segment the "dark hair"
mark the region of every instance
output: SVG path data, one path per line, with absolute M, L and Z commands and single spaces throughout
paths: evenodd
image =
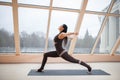
M 60 32 L 68 33 L 67 32 L 67 28 L 68 28 L 66 24 L 61 25 L 63 26 L 64 30 Z M 64 39 L 64 46 L 66 46 L 68 38 L 66 36 Z

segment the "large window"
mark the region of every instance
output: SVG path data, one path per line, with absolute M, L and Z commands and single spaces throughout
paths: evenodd
M 68 27 L 68 32 L 73 32 L 76 25 L 78 14 L 78 13 L 69 12 L 59 11 L 52 11 L 51 20 L 50 28 L 49 35 L 48 49 L 49 50 L 55 50 L 53 40 L 55 36 L 59 33 L 58 27 L 62 25 L 62 24 L 66 24 Z M 69 40 L 68 42 L 70 43 Z
M 12 7 L 6 6 L 0 6 L 0 52 L 4 53 L 11 52 L 15 52 L 14 39 L 14 35 L 13 22 Z
M 119 34 L 120 31 L 119 30 L 120 25 L 117 24 L 120 24 L 118 20 L 119 20 L 119 17 L 109 16 L 109 19 L 108 17 L 107 22 L 105 26 L 99 41 L 98 47 L 99 45 L 98 51 L 95 51 L 95 53 L 110 53 L 112 48 L 113 48 L 114 45 L 116 41 L 120 35 Z
M 48 14 L 48 10 L 35 9 L 27 8 L 21 8 L 20 6 L 19 11 L 19 27 L 20 33 L 19 31 L 20 35 L 20 42 L 21 52 L 43 52 L 45 47 L 46 32 L 47 30 Z
M 103 22 L 104 16 L 89 14 L 85 14 L 83 20 L 82 24 L 80 28 L 80 32 L 79 33 L 77 42 L 75 48 L 74 53 L 90 53 L 96 39 L 96 38 L 101 26 L 101 24 L 102 20 Z
M 13 18 L 17 19 L 17 15 L 13 15 L 13 7 L 14 7 L 18 8 L 18 12 L 14 11 L 14 12 L 18 13 L 18 25 L 20 41 L 20 52 L 23 53 L 40 53 L 45 51 L 43 50 L 47 48 L 48 51 L 55 50 L 53 40 L 55 36 L 59 33 L 58 27 L 62 25 L 62 24 L 66 24 L 68 27 L 68 32 L 74 32 L 76 26 L 78 28 L 77 24 L 80 13 L 83 12 L 83 18 L 79 27 L 80 27 L 78 38 L 73 53 L 75 53 L 80 54 L 78 53 L 86 54 L 91 53 L 91 51 L 95 53 L 110 53 L 116 42 L 116 41 L 120 35 L 120 16 L 119 18 L 120 10 L 120 0 L 88 0 L 87 4 L 82 0 L 15 0 L 18 2 L 13 4 L 18 5 L 18 7 L 12 5 L 14 0 L 6 0 L 0 0 L 0 53 L 11 53 L 15 52 L 15 43 L 17 39 L 14 40 L 14 29 L 14 23 L 15 25 Z M 68 39 L 68 43 L 66 47 L 64 47 L 68 50 L 70 45 L 71 41 L 72 40 Z M 118 54 L 120 50 L 119 46 L 116 52 Z M 102 26 L 102 22 L 106 22 L 105 25 Z M 102 29 L 102 33 L 98 34 Z M 82 10 L 85 9 L 85 12 L 80 10 Z M 108 12 L 108 9 L 112 10 Z M 115 1 L 113 5 L 112 2 Z M 52 4 L 50 8 L 50 6 L 51 2 Z M 48 21 L 49 23 L 50 21 L 50 27 L 49 25 Z M 94 42 L 98 40 L 97 43 Z M 51 12 L 50 16 L 49 12 Z M 100 27 L 104 27 L 103 29 Z M 99 38 L 99 41 L 98 39 L 95 38 Z M 84 6 L 84 7 L 81 6 L 85 5 Z M 110 6 L 111 3 L 111 8 Z

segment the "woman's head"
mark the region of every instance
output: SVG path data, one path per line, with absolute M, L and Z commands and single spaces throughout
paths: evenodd
M 66 33 L 67 32 L 67 28 L 68 28 L 66 24 L 64 24 L 60 26 L 59 29 L 60 32 L 65 32 Z
M 67 33 L 67 28 L 68 28 L 66 24 L 61 25 L 59 28 L 58 28 L 61 34 L 61 32 Z M 65 37 L 64 40 L 64 46 L 66 46 L 67 42 L 67 37 Z

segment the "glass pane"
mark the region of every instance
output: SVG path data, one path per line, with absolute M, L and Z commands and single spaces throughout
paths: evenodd
M 116 51 L 117 54 L 120 54 L 120 45 Z
M 74 53 L 90 53 L 96 39 L 96 38 L 101 26 L 101 22 L 103 21 L 104 16 L 98 15 L 89 14 L 85 14 L 83 19 L 82 24 L 80 28 L 80 32 L 79 33 L 77 42 L 75 48 Z
M 115 0 L 115 2 L 112 8 L 111 13 L 120 14 L 120 9 L 119 11 L 120 7 L 120 0 Z
M 120 20 L 119 22 L 120 18 L 119 17 L 109 16 L 109 19 L 108 17 L 107 22 L 101 36 L 99 42 L 98 46 L 100 47 L 95 49 L 98 49 L 98 51 L 95 50 L 95 53 L 110 53 L 112 48 L 114 45 L 117 39 L 120 35 Z
M 82 9 L 80 8 L 81 6 L 82 0 L 53 0 L 53 7 L 58 7 L 67 8 L 78 9 Z
M 50 28 L 49 35 L 48 49 L 49 50 L 55 50 L 53 40 L 55 36 L 59 33 L 58 28 L 60 26 L 63 24 L 66 24 L 68 27 L 68 32 L 73 32 L 76 25 L 77 20 L 78 16 L 78 13 L 69 12 L 59 11 L 52 11 L 51 20 Z M 68 43 L 67 49 L 68 49 L 70 42 L 69 40 Z
M 6 6 L 0 6 L 0 53 L 4 53 L 9 52 L 7 53 L 11 52 L 15 52 L 14 39 L 14 32 L 13 29 L 14 31 L 13 26 L 13 18 L 12 11 L 12 7 Z
M 0 1 L 5 2 L 12 2 L 12 0 L 0 0 Z
M 103 12 L 107 12 L 108 8 L 110 4 L 111 0 L 88 0 L 88 4 L 86 10 L 95 11 Z
M 18 0 L 18 3 L 29 4 L 36 5 L 40 5 L 49 6 L 50 2 L 50 0 Z
M 20 38 L 20 42 L 21 52 L 43 52 L 45 47 L 45 43 L 46 33 L 48 18 L 48 10 L 35 9 L 27 8 L 21 8 L 20 6 L 19 11 L 19 22 Z

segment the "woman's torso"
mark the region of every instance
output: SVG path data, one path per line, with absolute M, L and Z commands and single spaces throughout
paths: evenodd
M 58 38 L 59 34 L 55 36 L 54 41 L 56 50 L 59 54 L 64 50 L 62 46 L 63 39 L 60 39 Z

